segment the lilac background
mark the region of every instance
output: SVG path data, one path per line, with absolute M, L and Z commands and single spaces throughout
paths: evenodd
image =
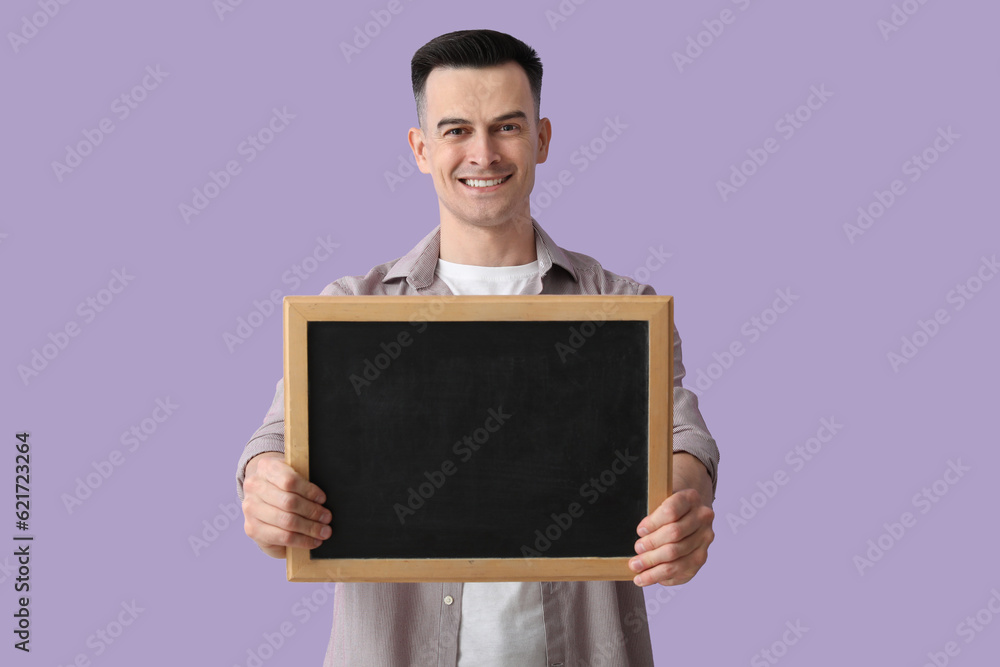
M 990 281 L 959 311 L 946 295 L 1000 250 L 995 203 L 998 145 L 996 2 L 928 2 L 886 39 L 877 25 L 894 11 L 890 1 L 647 3 L 586 2 L 553 29 L 546 15 L 558 2 L 411 2 L 348 64 L 339 47 L 387 3 L 244 2 L 220 19 L 211 2 L 142 3 L 118 1 L 65 4 L 26 44 L 0 46 L 3 105 L 0 258 L 3 297 L 2 438 L 24 429 L 32 433 L 32 653 L 12 649 L 13 557 L 0 548 L 3 664 L 67 665 L 81 653 L 95 665 L 242 665 L 284 623 L 295 630 L 265 665 L 320 665 L 329 635 L 333 603 L 319 584 L 287 584 L 282 563 L 262 557 L 224 510 L 237 510 L 233 473 L 242 446 L 263 417 L 281 373 L 281 315 L 274 314 L 232 351 L 223 340 L 270 292 L 316 294 L 330 281 L 402 255 L 439 221 L 430 178 L 417 173 L 390 189 L 384 174 L 397 168 L 414 115 L 408 59 L 429 38 L 458 28 L 489 27 L 512 33 L 538 49 L 546 69 L 541 110 L 555 126 L 549 162 L 539 167 L 535 192 L 567 168 L 575 181 L 535 214 L 556 241 L 674 296 L 690 387 L 701 371 L 717 376 L 701 397 L 703 413 L 722 450 L 715 542 L 707 566 L 688 586 L 646 590 L 658 664 L 707 665 L 770 664 L 757 652 L 782 641 L 787 622 L 810 628 L 780 659 L 786 665 L 922 665 L 953 640 L 960 651 L 950 664 L 991 666 L 1000 652 L 1000 618 L 969 636 L 956 627 L 1000 590 L 995 488 L 999 281 Z M 186 223 L 177 208 L 234 158 L 243 170 L 204 211 Z M 896 178 L 907 186 L 889 210 L 851 244 L 843 227 Z M 715 184 L 772 136 L 781 148 L 725 202 Z M 107 116 L 116 128 L 60 183 L 51 166 Z M 894 370 L 887 358 L 940 308 L 951 318 L 909 362 Z M 961 138 L 913 183 L 901 166 L 949 126 Z M 266 124 L 276 106 L 296 117 L 250 164 L 236 147 Z M 680 72 L 673 56 L 726 8 L 736 20 Z M 116 449 L 125 460 L 85 501 L 68 511 L 62 499 Z M 112 109 L 112 101 L 141 82 L 147 65 L 170 73 L 124 121 Z M 790 139 L 781 138 L 774 122 L 805 102 L 813 85 L 833 94 Z M 76 308 L 123 268 L 135 278 L 88 324 Z M 855 561 L 906 511 L 916 521 L 880 560 L 860 573 Z M 121 434 L 151 416 L 158 398 L 179 406 L 134 453 L 122 445 Z M 70 321 L 81 329 L 40 373 L 23 381 L 18 371 Z M 785 459 L 830 417 L 844 427 L 799 471 Z M 912 500 L 958 460 L 970 469 L 924 514 Z M 599 137 L 609 116 L 628 126 L 582 173 L 572 153 Z M 742 328 L 771 305 L 779 288 L 799 297 L 755 342 Z M 730 526 L 743 504 L 780 470 L 789 479 L 745 525 Z M 133 601 L 144 611 L 100 656 L 93 637 Z M 299 286 L 282 277 L 312 254 L 320 236 L 340 247 Z M 2 464 L 5 544 L 13 533 L 13 446 Z M 15 0 L 0 11 L 5 36 L 41 9 L 35 1 Z M 709 367 L 736 340 L 746 349 L 727 369 Z M 672 254 L 664 266 L 643 276 L 651 246 Z M 223 529 L 197 550 L 189 541 L 214 521 Z M 311 594 L 320 604 L 306 615 L 300 601 Z

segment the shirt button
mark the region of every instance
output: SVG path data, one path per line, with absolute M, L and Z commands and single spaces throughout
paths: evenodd
M 452 605 L 454 601 L 453 597 L 449 595 L 448 595 L 444 597 L 444 603 L 447 605 Z

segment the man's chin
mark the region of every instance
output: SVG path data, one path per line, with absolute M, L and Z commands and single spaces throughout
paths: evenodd
M 477 210 L 471 209 L 456 210 L 445 207 L 451 213 L 448 217 L 462 224 L 474 227 L 491 228 L 512 224 L 530 224 L 531 220 L 530 214 L 526 211 L 506 209 L 481 209 Z

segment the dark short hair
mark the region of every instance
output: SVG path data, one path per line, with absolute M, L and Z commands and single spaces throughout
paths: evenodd
M 505 33 L 487 29 L 454 31 L 435 38 L 417 50 L 411 61 L 411 77 L 414 97 L 417 107 L 418 121 L 423 125 L 423 115 L 426 109 L 425 98 L 426 79 L 434 68 L 484 68 L 512 62 L 518 63 L 526 73 L 534 101 L 536 122 L 540 117 L 540 100 L 543 69 L 542 64 L 535 50 L 523 42 Z

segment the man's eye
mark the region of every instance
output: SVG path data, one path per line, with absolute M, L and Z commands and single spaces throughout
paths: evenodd
M 451 135 L 453 132 L 458 133 L 464 131 L 460 128 L 455 128 L 445 132 L 445 135 Z
M 506 124 L 501 127 L 501 129 L 506 128 L 511 128 L 511 130 L 515 130 L 518 129 L 518 126 L 513 124 Z

